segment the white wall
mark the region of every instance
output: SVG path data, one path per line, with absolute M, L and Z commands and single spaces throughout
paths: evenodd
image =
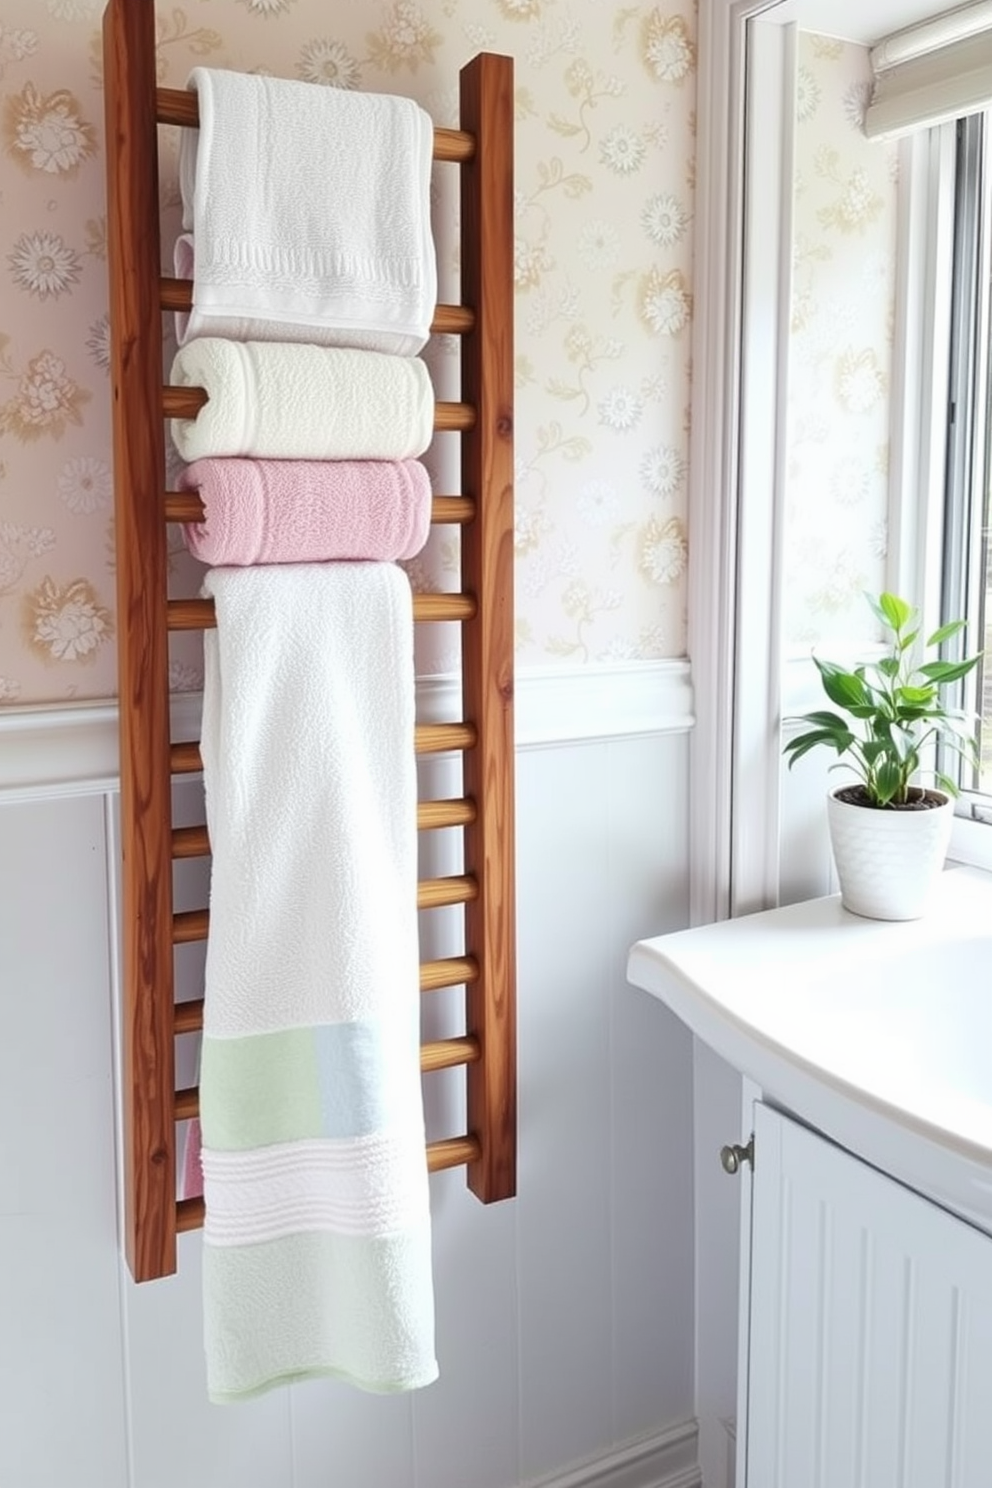
M 689 1036 L 658 1004 L 624 984 L 625 956 L 632 939 L 686 924 L 687 717 L 669 734 L 643 721 L 630 736 L 525 744 L 518 751 L 520 1173 L 518 1199 L 485 1209 L 466 1193 L 461 1171 L 432 1178 L 441 1380 L 425 1392 L 398 1398 L 367 1397 L 333 1382 L 309 1383 L 233 1408 L 207 1406 L 199 1322 L 199 1235 L 181 1236 L 178 1276 L 136 1288 L 118 1252 L 114 1050 L 116 855 L 112 844 L 116 802 L 90 745 L 108 721 L 77 716 L 60 747 L 34 726 L 35 747 L 8 724 L 0 744 L 0 1478 L 3 1488 L 504 1488 L 545 1477 L 561 1483 L 565 1464 L 593 1460 L 569 1485 L 623 1482 L 624 1488 L 696 1485 L 693 1395 L 692 1063 Z M 610 729 L 608 695 L 596 711 L 595 733 Z

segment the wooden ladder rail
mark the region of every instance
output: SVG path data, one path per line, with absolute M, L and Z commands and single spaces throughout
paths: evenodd
M 104 17 L 108 190 L 108 255 L 110 268 L 120 656 L 122 890 L 123 1080 L 125 1115 L 125 1250 L 137 1282 L 175 1271 L 177 1233 L 203 1221 L 199 1201 L 176 1201 L 176 1121 L 185 1107 L 175 1092 L 174 916 L 172 902 L 172 774 L 198 768 L 198 747 L 170 742 L 167 630 L 211 623 L 197 601 L 168 602 L 166 518 L 196 520 L 185 494 L 161 493 L 165 414 L 171 411 L 161 386 L 161 312 L 187 301 L 188 285 L 160 277 L 156 124 L 191 106 L 190 94 L 155 88 L 154 4 L 111 0 Z M 512 567 L 512 258 L 507 224 L 511 221 L 512 61 L 482 55 L 462 71 L 464 131 L 435 131 L 436 158 L 458 160 L 463 171 L 463 282 L 478 289 L 468 306 L 437 306 L 434 329 L 464 334 L 462 403 L 439 406 L 437 427 L 463 430 L 463 497 L 434 497 L 434 519 L 466 524 L 461 596 L 420 596 L 420 618 L 463 620 L 463 716 L 479 724 L 421 727 L 417 753 L 444 746 L 466 748 L 466 798 L 453 812 L 464 827 L 467 893 L 421 884 L 420 904 L 464 902 L 476 910 L 466 929 L 473 975 L 466 978 L 468 1056 L 424 1045 L 425 1069 L 467 1065 L 470 1133 L 429 1145 L 430 1170 L 467 1163 L 470 1185 L 485 1202 L 514 1192 L 515 1149 L 513 903 Z M 473 599 L 481 583 L 501 585 L 494 624 Z M 449 803 L 421 803 L 421 827 L 449 824 Z M 485 339 L 499 330 L 505 362 L 497 367 Z M 497 189 L 503 192 L 484 252 L 482 235 Z M 445 974 L 429 962 L 426 982 Z M 502 804 L 486 799 L 492 790 L 503 791 Z
M 462 626 L 462 717 L 475 723 L 480 747 L 464 755 L 464 793 L 479 803 L 476 819 L 464 830 L 465 872 L 480 885 L 477 897 L 466 904 L 466 944 L 478 958 L 479 977 L 466 987 L 467 1031 L 480 1039 L 481 1059 L 467 1073 L 468 1126 L 481 1140 L 480 1156 L 468 1164 L 468 1183 L 484 1203 L 512 1196 L 516 1186 L 516 1143 L 513 634 L 513 244 L 507 225 L 513 222 L 513 59 L 482 53 L 466 65 L 460 73 L 460 123 L 477 141 L 473 156 L 461 164 L 461 299 L 474 309 L 474 326 L 462 339 L 462 400 L 476 409 L 475 423 L 461 435 L 462 491 L 476 496 L 479 517 L 462 531 L 462 587 L 487 599 Z

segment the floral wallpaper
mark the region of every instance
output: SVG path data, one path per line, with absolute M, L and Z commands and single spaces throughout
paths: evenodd
M 821 639 L 863 639 L 872 620 L 861 595 L 884 588 L 889 438 L 889 395 L 894 315 L 897 187 L 897 145 L 868 142 L 862 131 L 863 112 L 870 95 L 871 71 L 866 48 L 806 33 L 799 36 L 792 317 L 789 365 L 787 472 L 784 547 L 783 635 L 787 645 L 804 648 Z
M 194 64 L 266 71 L 330 86 L 408 93 L 442 126 L 457 124 L 457 70 L 480 48 L 516 57 L 515 229 L 517 432 L 516 517 L 518 659 L 522 667 L 670 656 L 684 651 L 685 525 L 695 117 L 695 17 L 693 0 L 621 5 L 575 0 L 383 0 L 328 6 L 316 0 L 183 0 L 158 7 L 159 79 L 180 87 Z M 16 705 L 111 696 L 116 691 L 113 502 L 110 436 L 100 0 L 5 0 L 0 34 L 0 704 Z M 434 211 L 442 298 L 457 299 L 457 200 L 436 169 Z M 455 557 L 443 528 L 409 570 L 416 587 L 449 587 Z M 163 130 L 160 149 L 165 223 L 176 225 L 176 131 Z M 197 643 L 184 636 L 173 653 L 172 685 L 180 691 L 201 685 Z M 458 345 L 439 336 L 426 352 L 439 397 L 448 397 Z M 195 592 L 199 576 L 191 559 L 174 554 L 174 592 Z M 421 671 L 445 670 L 453 641 L 440 637 L 419 660 Z M 449 489 L 442 435 L 427 457 L 438 490 Z

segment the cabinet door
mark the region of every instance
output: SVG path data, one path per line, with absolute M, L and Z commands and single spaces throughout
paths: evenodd
M 760 1102 L 756 1105 L 747 1394 L 747 1488 L 989 1488 L 992 1483 L 992 1239 Z

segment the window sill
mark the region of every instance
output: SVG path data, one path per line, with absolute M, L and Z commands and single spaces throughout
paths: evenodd
M 992 871 L 992 823 L 971 820 L 965 816 L 955 816 L 947 859 L 954 862 Z

